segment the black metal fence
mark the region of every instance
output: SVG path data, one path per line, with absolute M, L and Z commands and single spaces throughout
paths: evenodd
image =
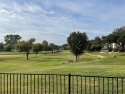
M 74 75 L 52 74 L 26 74 L 8 73 L 0 73 L 0 94 L 125 94 L 125 77 L 114 77 L 96 76 L 88 76 L 78 75 Z

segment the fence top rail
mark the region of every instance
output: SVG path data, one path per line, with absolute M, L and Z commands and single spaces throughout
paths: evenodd
M 57 76 L 55 75 L 62 76 L 69 76 L 66 74 L 46 74 L 34 73 L 0 73 L 1 74 L 9 74 L 22 75 L 54 75 Z
M 75 74 L 77 75 L 71 74 L 47 74 L 33 73 L 1 73 L 0 71 L 0 75 L 3 74 L 9 74 L 22 75 L 46 75 L 47 77 L 47 75 L 60 76 L 70 76 L 74 77 L 72 76 L 79 77 L 86 77 L 87 79 L 87 77 L 100 78 L 125 78 L 125 76 L 97 76 L 85 75 L 81 75 Z
M 125 76 L 98 76 L 86 75 L 70 75 L 73 76 L 77 76 L 84 77 L 89 78 L 87 77 L 99 78 L 125 78 Z

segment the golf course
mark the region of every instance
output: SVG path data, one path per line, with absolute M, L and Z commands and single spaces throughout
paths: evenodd
M 26 60 L 26 56 L 25 53 L 21 53 L 17 52 L 14 53 L 10 52 L 0 52 L 0 72 L 5 73 L 31 73 L 50 74 L 77 74 L 91 76 L 125 76 L 125 54 L 123 53 L 109 53 L 91 52 L 86 52 L 82 55 L 79 57 L 79 61 L 77 62 L 75 61 L 75 57 L 68 49 L 67 51 L 57 52 L 59 53 L 38 54 L 38 55 L 37 59 L 35 54 L 29 54 L 29 60 Z M 72 60 L 74 62 L 68 62 Z

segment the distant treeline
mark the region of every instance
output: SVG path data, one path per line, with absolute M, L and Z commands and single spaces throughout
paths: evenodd
M 94 40 L 89 40 L 87 34 L 84 32 L 82 32 L 82 33 L 78 31 L 79 32 L 72 32 L 67 39 L 67 44 L 64 44 L 60 46 L 53 43 L 49 43 L 45 40 L 41 43 L 35 43 L 36 39 L 34 38 L 32 38 L 26 41 L 26 40 L 21 41 L 22 37 L 19 35 L 15 35 L 11 34 L 4 36 L 5 44 L 1 42 L 0 45 L 0 51 L 10 51 L 14 52 L 15 51 L 26 52 L 27 58 L 28 60 L 28 55 L 30 52 L 31 51 L 35 53 L 37 58 L 37 54 L 42 51 L 45 53 L 47 52 L 45 51 L 51 51 L 53 54 L 55 51 L 64 50 L 69 50 L 77 57 L 83 53 L 85 52 L 82 50 L 95 51 L 101 51 L 102 49 L 104 50 L 111 51 L 115 51 L 124 52 L 125 50 L 125 26 L 122 27 L 118 28 L 117 28 L 111 33 L 105 36 L 99 37 L 98 36 L 93 39 Z
M 15 49 L 16 51 L 16 47 L 15 47 L 17 43 L 21 42 L 22 37 L 21 36 L 16 34 L 17 35 L 9 34 L 5 36 L 4 39 L 5 43 L 1 42 L 0 45 L 0 51 L 10 51 L 14 52 Z M 64 44 L 60 46 L 61 45 L 57 45 L 53 43 L 49 43 L 45 40 L 44 39 L 42 43 L 39 44 L 43 44 L 43 47 L 42 51 L 49 51 L 62 50 L 62 49 L 65 50 L 69 50 L 68 44 Z M 31 41 L 33 39 L 35 43 L 36 38 L 35 40 L 35 38 L 31 38 Z M 34 42 L 33 44 L 35 44 Z
M 34 38 L 32 38 L 28 40 L 22 40 L 21 42 L 22 37 L 20 35 L 16 35 L 11 34 L 7 35 L 4 37 L 5 43 L 5 44 L 1 42 L 0 45 L 0 51 L 10 51 L 14 53 L 15 51 L 24 52 L 26 53 L 27 61 L 28 59 L 29 52 L 30 54 L 31 52 L 36 54 L 36 56 L 37 58 L 37 54 L 41 52 L 42 53 L 46 54 L 51 52 L 52 54 L 56 52 L 59 52 L 61 50 L 67 50 L 69 49 L 68 44 L 64 44 L 60 46 L 53 43 L 49 43 L 45 40 L 41 43 L 35 43 L 36 39 Z

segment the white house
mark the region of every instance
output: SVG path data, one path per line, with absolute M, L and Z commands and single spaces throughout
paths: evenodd
M 100 51 L 105 52 L 114 51 L 114 49 L 115 49 L 119 46 L 115 43 L 113 43 L 107 44 L 109 43 L 105 43 L 103 46 L 102 50 Z

